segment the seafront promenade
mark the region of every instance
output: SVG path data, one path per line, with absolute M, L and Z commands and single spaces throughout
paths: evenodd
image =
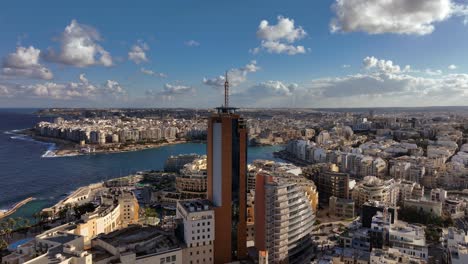
M 10 208 L 5 211 L 0 211 L 0 220 L 11 215 L 12 214 L 17 211 L 20 207 L 33 200 L 32 196 L 27 198 L 15 204 Z

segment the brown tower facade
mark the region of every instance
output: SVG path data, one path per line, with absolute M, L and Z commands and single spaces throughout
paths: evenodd
M 246 194 L 247 182 L 247 129 L 244 121 L 239 115 L 235 113 L 235 108 L 224 106 L 217 108 L 217 113 L 210 117 L 208 125 L 207 152 L 207 162 L 208 184 L 207 188 L 208 198 L 214 205 L 215 221 L 214 263 L 224 263 L 247 258 L 246 235 L 246 202 L 247 198 Z

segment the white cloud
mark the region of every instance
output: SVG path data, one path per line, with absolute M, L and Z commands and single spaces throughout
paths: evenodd
M 126 92 L 122 86 L 116 81 L 111 80 L 107 80 L 103 88 L 104 93 L 109 95 L 125 95 L 126 93 Z
M 237 68 L 232 69 L 228 71 L 228 77 L 230 85 L 233 87 L 237 86 L 247 80 L 247 74 L 256 72 L 261 69 L 260 68 L 255 60 L 253 60 L 248 64 L 243 67 Z M 210 79 L 204 78 L 203 81 L 204 84 L 218 89 L 224 87 L 225 80 L 225 76 L 224 75 L 220 75 L 220 76 L 213 78 Z
M 251 53 L 256 54 L 262 49 L 264 49 L 268 52 L 277 54 L 284 53 L 289 55 L 293 55 L 297 54 L 306 53 L 306 49 L 302 45 L 295 46 L 293 43 L 303 38 L 307 35 L 306 31 L 300 26 L 296 27 L 293 19 L 286 18 L 278 15 L 277 19 L 278 21 L 276 25 L 270 25 L 267 20 L 262 20 L 260 23 L 256 34 L 259 39 L 261 39 L 261 45 L 251 50 Z
M 300 45 L 296 46 L 287 44 L 281 43 L 277 41 L 262 41 L 262 47 L 268 51 L 266 52 L 279 54 L 284 53 L 289 55 L 293 55 L 306 53 L 304 46 L 300 46 Z
M 168 95 L 184 94 L 193 91 L 193 88 L 189 86 L 181 85 L 179 85 L 165 84 L 162 93 Z
M 42 79 L 49 80 L 53 78 L 53 74 L 50 70 L 39 63 L 39 60 L 41 51 L 31 46 L 27 48 L 19 46 L 14 53 L 9 54 L 4 58 L 2 68 L 0 73 L 5 76 L 20 77 L 24 77 Z
M 145 43 L 141 41 L 140 40 L 137 44 L 133 45 L 131 49 L 128 53 L 128 59 L 132 61 L 137 64 L 139 64 L 143 62 L 147 62 L 148 60 L 145 51 L 147 51 L 149 50 L 149 46 Z
M 147 90 L 145 95 L 150 96 L 156 98 L 160 98 L 166 100 L 171 100 L 177 97 L 192 94 L 196 91 L 193 87 L 184 85 L 176 84 L 172 84 L 166 83 L 161 91 Z
M 377 103 L 383 98 L 395 100 L 396 105 L 400 96 L 407 96 L 414 97 L 414 101 L 423 97 L 426 102 L 431 102 L 433 98 L 442 97 L 451 97 L 468 96 L 468 74 L 454 74 L 443 76 L 439 78 L 429 78 L 419 77 L 403 74 L 381 73 L 373 73 L 371 74 L 359 74 L 336 78 L 323 78 L 312 81 L 310 91 L 315 93 L 315 96 L 327 98 L 338 98 L 365 97 L 372 96 Z
M 140 70 L 142 73 L 147 75 L 154 76 L 162 78 L 166 78 L 167 76 L 166 74 L 158 72 L 153 71 L 153 70 L 142 68 L 140 68 Z
M 127 97 L 127 93 L 123 87 L 117 82 L 112 80 L 108 80 L 102 85 L 95 85 L 90 83 L 83 73 L 79 75 L 79 82 L 58 83 L 50 82 L 24 85 L 18 84 L 0 84 L 0 96 L 5 96 L 23 98 L 34 98 L 49 99 L 70 100 L 75 99 L 86 100 L 93 100 L 116 99 Z
M 0 84 L 0 97 L 8 97 L 10 94 L 8 86 Z
M 306 36 L 306 32 L 300 26 L 296 28 L 294 24 L 294 20 L 280 16 L 277 17 L 278 23 L 275 25 L 269 25 L 269 22 L 266 20 L 262 20 L 259 25 L 257 33 L 257 37 L 264 40 L 273 41 L 285 40 L 290 43 L 291 43 Z
M 450 0 L 336 0 L 332 7 L 335 15 L 330 24 L 330 28 L 332 32 L 352 32 L 359 31 L 371 34 L 393 33 L 400 34 L 406 34 L 425 35 L 433 32 L 435 23 L 443 21 L 454 15 L 466 15 L 466 6 L 457 4 Z
M 72 20 L 70 25 L 66 27 L 60 38 L 61 48 L 58 54 L 50 47 L 45 57 L 48 60 L 68 65 L 79 67 L 85 67 L 95 65 L 112 66 L 113 62 L 110 53 L 97 43 L 102 40 L 97 30 L 90 26 L 79 24 L 76 20 Z
M 246 71 L 244 72 L 252 73 L 256 72 L 261 69 L 259 68 L 261 67 L 257 66 L 257 62 L 256 60 L 252 60 L 249 64 L 245 65 L 242 69 L 241 67 L 241 71 Z
M 458 67 L 456 65 L 452 64 L 448 66 L 448 69 L 453 70 L 457 69 Z
M 427 69 L 425 71 L 426 74 L 434 76 L 435 75 L 442 75 L 443 72 L 441 70 L 437 70 Z
M 364 66 L 367 70 L 361 73 L 338 77 L 320 78 L 312 80 L 300 86 L 296 84 L 288 84 L 278 81 L 266 81 L 252 86 L 233 94 L 233 99 L 246 106 L 267 107 L 352 107 L 375 106 L 410 106 L 445 105 L 465 105 L 468 98 L 468 74 L 446 74 L 442 72 L 438 75 L 422 75 L 419 73 L 426 73 L 413 70 L 409 67 L 402 67 L 388 60 L 383 60 L 372 57 L 368 57 L 363 60 Z
M 402 70 L 400 66 L 398 65 L 392 64 L 394 63 L 390 60 L 378 59 L 377 58 L 373 56 L 369 57 L 369 56 L 363 59 L 363 64 L 365 69 L 376 69 L 381 72 L 388 73 L 396 73 L 407 72 L 411 71 L 411 67 L 407 64 Z
M 195 47 L 200 46 L 200 43 L 198 41 L 192 40 L 188 40 L 190 41 L 186 41 L 185 44 L 187 46 L 191 47 Z
M 344 64 L 343 63 L 342 68 L 349 68 L 352 66 L 348 64 Z
M 79 80 L 84 84 L 88 84 L 89 82 L 87 78 L 86 78 L 84 73 L 83 73 L 79 75 Z
M 15 53 L 11 53 L 7 55 L 3 62 L 3 66 L 5 67 L 18 68 L 24 68 L 35 67 L 40 66 L 39 62 L 40 50 L 35 48 L 31 46 L 27 48 L 23 47 L 17 47 L 16 51 Z
M 286 84 L 280 81 L 265 81 L 267 82 L 262 82 L 247 89 L 244 93 L 244 95 L 249 96 L 259 97 L 268 96 L 292 96 L 294 92 L 298 87 L 297 83 Z

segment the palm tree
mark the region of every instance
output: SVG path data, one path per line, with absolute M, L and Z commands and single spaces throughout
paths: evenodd
M 26 227 L 30 227 L 31 225 L 31 223 L 29 219 L 28 218 L 24 218 L 23 221 L 24 226 Z
M 9 226 L 10 229 L 14 230 L 17 224 L 16 220 L 13 218 L 8 218 L 7 222 Z
M 8 225 L 6 221 L 1 221 L 0 224 L 0 236 L 2 237 L 6 236 L 6 230 L 8 227 Z
M 0 251 L 6 249 L 8 247 L 8 243 L 3 239 L 0 239 Z
M 24 227 L 24 218 L 20 217 L 18 217 L 16 218 L 17 228 L 20 229 Z

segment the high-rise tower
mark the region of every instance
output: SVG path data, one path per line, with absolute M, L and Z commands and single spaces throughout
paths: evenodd
M 217 112 L 209 118 L 207 150 L 208 198 L 214 204 L 215 225 L 214 263 L 224 263 L 233 261 L 243 259 L 247 256 L 246 239 L 246 192 L 247 180 L 246 176 L 247 170 L 247 131 L 245 121 L 236 112 L 236 108 L 229 106 L 229 83 L 227 74 L 226 72 L 225 85 L 225 102 L 224 106 L 218 107 Z

